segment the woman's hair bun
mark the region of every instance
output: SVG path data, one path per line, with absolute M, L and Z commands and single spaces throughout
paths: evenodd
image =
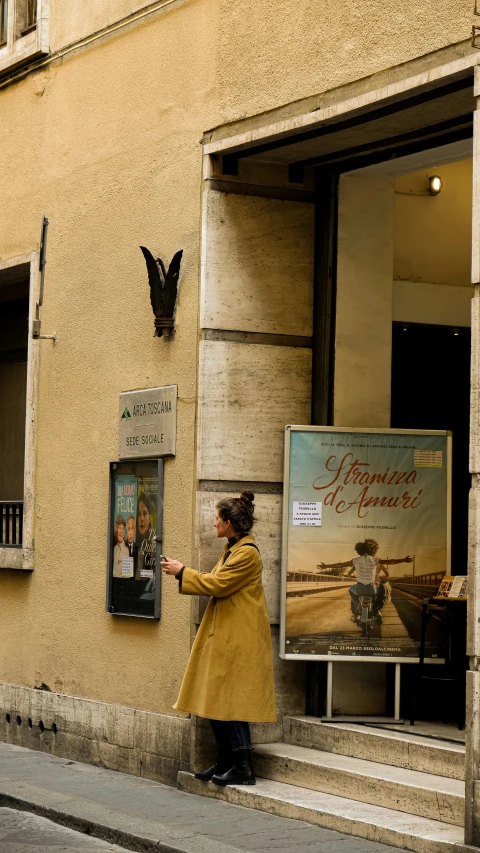
M 229 520 L 236 534 L 240 536 L 244 536 L 248 534 L 256 520 L 254 516 L 254 494 L 250 491 L 243 491 L 240 497 L 230 498 L 224 498 L 217 503 L 216 508 L 221 519 L 225 522 Z

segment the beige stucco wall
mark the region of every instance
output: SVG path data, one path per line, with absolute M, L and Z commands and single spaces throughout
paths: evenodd
M 169 8 L 34 73 L 0 91 L 2 203 L 0 211 L 0 259 L 27 253 L 37 246 L 42 213 L 51 219 L 42 332 L 57 332 L 57 345 L 41 342 L 36 473 L 35 573 L 0 573 L 0 680 L 30 686 L 43 683 L 60 692 L 169 713 L 182 677 L 190 642 L 190 602 L 178 596 L 175 581 L 165 579 L 161 623 L 113 618 L 104 611 L 107 512 L 108 462 L 117 457 L 116 419 L 118 395 L 122 390 L 172 383 L 179 385 L 177 457 L 165 465 L 165 551 L 188 562 L 193 559 L 201 165 L 200 139 L 204 130 L 352 81 L 469 37 L 470 9 L 461 1 L 442 0 L 433 7 L 416 2 L 356 3 L 281 0 L 273 8 L 248 0 L 233 4 L 222 0 L 185 0 Z M 169 259 L 178 248 L 184 249 L 176 335 L 170 342 L 154 339 L 145 266 L 138 247 L 141 242 Z M 55 51 L 140 8 L 133 0 L 92 4 L 81 12 L 66 0 L 51 0 L 50 45 Z
M 203 93 L 201 113 L 205 108 L 205 101 L 213 96 L 210 126 L 231 121 L 336 87 L 470 38 L 471 26 L 471 7 L 462 0 L 440 0 L 433 5 L 407 0 L 400 7 L 395 0 L 358 2 L 337 0 L 277 0 L 274 9 L 255 0 L 180 0 L 161 15 L 161 31 L 155 31 L 156 21 L 150 18 L 145 25 L 154 39 L 148 37 L 140 54 L 142 75 L 149 60 L 167 73 L 172 61 L 178 78 L 185 80 L 191 89 Z M 51 0 L 50 47 L 56 51 L 146 7 L 142 0 L 103 0 L 84 9 L 66 0 Z M 204 77 L 195 77 L 196 54 L 203 54 L 212 74 L 210 90 Z
M 335 372 L 335 425 L 389 426 L 390 421 L 391 343 L 391 321 L 470 325 L 470 301 L 473 295 L 470 277 L 472 214 L 472 159 L 467 159 L 405 174 L 394 179 L 369 169 L 352 172 L 341 177 L 339 195 Z M 439 174 L 444 186 L 437 197 L 428 195 L 428 175 Z
M 401 280 L 451 286 L 471 287 L 472 193 L 472 160 L 468 159 L 401 176 L 395 179 L 395 227 L 394 250 L 394 279 Z M 436 196 L 427 195 L 428 176 L 438 174 L 444 182 L 441 192 Z
M 393 295 L 393 319 L 399 321 L 469 326 L 473 293 L 471 282 L 472 202 L 472 159 L 466 159 L 403 175 L 395 179 L 394 253 L 393 264 L 394 286 Z M 429 175 L 438 174 L 444 182 L 440 195 L 433 197 L 426 194 Z
M 116 420 L 120 390 L 178 383 L 177 457 L 165 464 L 165 551 L 192 561 L 195 398 L 196 394 L 200 157 L 198 142 L 205 125 L 194 106 L 199 93 L 189 89 L 175 59 L 172 33 L 166 35 L 159 20 L 154 28 L 144 27 L 77 56 L 2 92 L 2 110 L 9 133 L 1 171 L 12 176 L 0 213 L 1 257 L 15 256 L 37 247 L 42 213 L 47 212 L 50 222 L 42 333 L 57 332 L 57 345 L 41 342 L 37 453 L 34 575 L 0 573 L 1 623 L 0 680 L 31 686 L 44 683 L 56 691 L 168 713 L 176 697 L 189 649 L 190 600 L 179 597 L 174 579 L 164 580 L 162 622 L 115 618 L 105 613 L 105 574 L 107 535 L 108 462 L 117 458 Z M 169 260 L 178 248 L 184 249 L 178 309 L 178 331 L 171 342 L 155 339 L 145 264 L 138 245 L 145 244 Z M 208 88 L 208 58 L 194 47 L 202 19 L 199 5 L 191 10 L 189 33 L 182 42 L 192 41 L 190 71 Z M 158 62 L 157 40 L 165 37 L 162 68 Z M 139 86 L 138 56 L 149 57 L 143 64 L 143 86 Z

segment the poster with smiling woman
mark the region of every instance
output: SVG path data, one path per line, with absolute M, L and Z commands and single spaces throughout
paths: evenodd
M 157 509 L 157 495 L 158 483 L 157 478 L 140 477 L 138 484 L 137 517 L 137 523 L 136 546 L 138 555 L 135 576 L 138 581 L 154 577 L 156 545 Z
M 436 594 L 443 574 L 450 574 L 450 468 L 451 436 L 446 432 L 417 432 L 409 430 L 351 430 L 329 427 L 287 427 L 283 532 L 281 656 L 314 659 L 386 659 L 395 662 L 418 659 L 422 598 Z M 427 657 L 438 660 L 443 655 L 440 634 L 433 629 L 428 638 Z

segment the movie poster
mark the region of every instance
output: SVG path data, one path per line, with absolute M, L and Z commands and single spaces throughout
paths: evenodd
M 134 555 L 137 507 L 137 477 L 130 475 L 117 475 L 114 480 L 114 535 L 113 558 L 113 576 L 117 578 L 134 577 Z
M 368 430 L 356 432 L 330 427 L 287 427 L 283 548 L 282 632 L 281 657 L 309 659 L 388 659 L 393 662 L 415 662 L 419 655 L 422 599 L 436 594 L 443 576 L 450 573 L 450 458 L 451 436 L 445 432 L 382 431 Z M 427 635 L 426 656 L 434 661 L 442 658 L 441 632 L 434 626 Z
M 110 527 L 112 534 L 109 551 L 110 576 L 107 605 L 109 612 L 123 614 L 155 617 L 159 608 L 159 597 L 156 593 L 157 567 L 156 563 L 158 520 L 159 466 L 163 466 L 163 461 L 153 460 L 143 460 L 138 462 L 112 463 L 111 482 Z
M 140 580 L 154 577 L 157 527 L 157 503 L 158 477 L 139 477 L 138 496 L 137 539 L 138 557 L 135 578 Z

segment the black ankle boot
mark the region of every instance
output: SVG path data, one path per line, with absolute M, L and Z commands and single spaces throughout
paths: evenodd
M 216 773 L 211 777 L 211 781 L 218 785 L 223 786 L 237 784 L 255 785 L 256 781 L 251 761 L 251 749 L 233 750 L 233 755 L 234 763 L 232 767 L 222 774 Z
M 223 774 L 231 768 L 233 764 L 233 758 L 231 750 L 222 746 L 217 746 L 217 760 L 215 764 L 208 768 L 202 771 L 195 772 L 194 777 L 200 780 L 207 782 L 211 780 L 214 774 Z

